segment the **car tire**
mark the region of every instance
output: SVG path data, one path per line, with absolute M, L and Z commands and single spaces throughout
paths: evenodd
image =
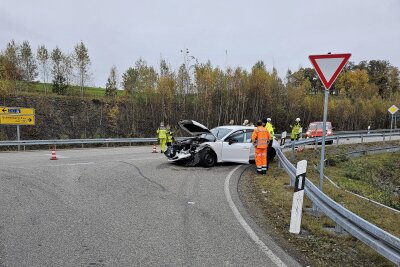
M 214 166 L 217 162 L 217 158 L 214 152 L 211 148 L 206 148 L 201 151 L 200 152 L 200 164 L 204 167 L 208 168 Z

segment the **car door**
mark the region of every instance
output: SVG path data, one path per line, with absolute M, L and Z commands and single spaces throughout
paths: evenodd
M 222 146 L 222 161 L 227 162 L 245 163 L 249 163 L 249 157 L 250 153 L 251 143 L 246 142 L 245 138 L 246 136 L 245 131 L 241 130 L 233 133 L 224 139 Z

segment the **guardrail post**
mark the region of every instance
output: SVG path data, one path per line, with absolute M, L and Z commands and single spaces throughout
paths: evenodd
M 363 142 L 364 137 L 362 133 L 361 135 L 361 143 L 363 143 Z
M 336 145 L 339 145 L 339 136 L 337 136 L 336 139 Z
M 319 149 L 318 148 L 318 141 L 316 136 L 315 138 L 315 150 Z
M 385 141 L 385 132 L 383 132 L 383 141 Z

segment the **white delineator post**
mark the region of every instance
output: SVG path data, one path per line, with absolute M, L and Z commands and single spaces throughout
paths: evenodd
M 291 233 L 298 234 L 300 233 L 303 202 L 304 196 L 304 188 L 307 165 L 307 160 L 302 160 L 297 163 L 296 177 L 294 191 L 292 206 L 291 215 L 290 227 L 289 232 Z
M 287 133 L 285 130 L 283 133 L 282 131 L 281 138 L 280 146 L 284 146 L 287 134 Z

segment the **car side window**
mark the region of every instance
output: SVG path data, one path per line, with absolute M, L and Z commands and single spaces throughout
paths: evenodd
M 252 138 L 253 130 L 246 130 L 245 135 L 245 143 L 250 143 L 252 142 Z
M 235 132 L 229 136 L 226 140 L 233 140 L 233 139 L 237 141 L 238 143 L 242 143 L 244 142 L 245 134 L 243 131 L 239 131 Z

